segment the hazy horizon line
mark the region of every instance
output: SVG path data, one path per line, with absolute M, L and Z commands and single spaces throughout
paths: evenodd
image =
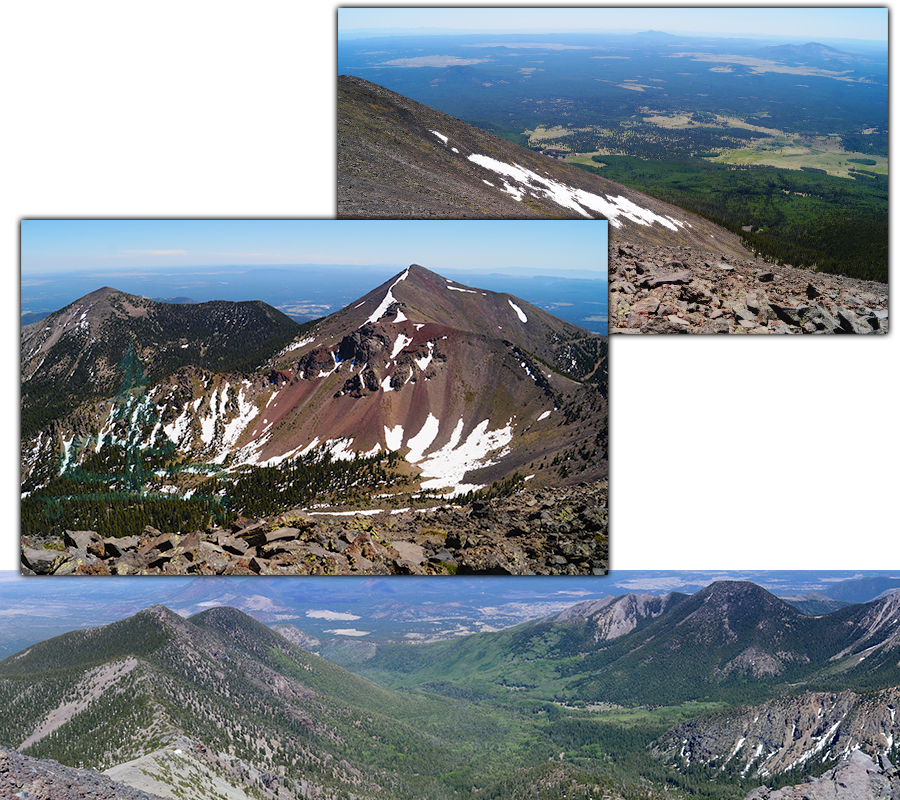
M 534 34 L 538 35 L 579 34 L 611 34 L 630 35 L 652 32 L 684 37 L 709 37 L 727 39 L 785 40 L 867 42 L 888 45 L 888 38 L 871 38 L 828 36 L 805 36 L 791 34 L 747 33 L 712 31 L 691 31 L 644 28 L 514 28 L 442 28 L 430 26 L 404 27 L 397 26 L 346 28 L 341 28 L 339 22 L 338 37 L 356 35 L 464 35 L 519 35 Z

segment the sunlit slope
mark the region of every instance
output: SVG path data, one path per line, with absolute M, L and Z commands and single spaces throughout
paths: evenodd
M 608 702 L 629 706 L 675 705 L 688 701 L 758 701 L 792 686 L 874 689 L 900 684 L 897 656 L 900 645 L 899 594 L 818 617 L 807 616 L 751 582 L 717 582 L 692 596 L 675 594 L 658 597 L 631 595 L 577 605 L 560 615 L 496 633 L 478 634 L 453 643 L 440 643 L 414 648 L 400 646 L 384 647 L 365 666 L 365 671 L 395 685 L 466 685 L 492 691 L 512 686 L 528 695 L 578 704 Z
M 413 721 L 436 718 L 445 703 L 418 695 L 401 695 L 377 686 L 307 652 L 235 609 L 215 608 L 187 620 L 159 605 L 113 625 L 74 632 L 39 644 L 0 663 L 0 696 L 7 712 L 0 724 L 0 741 L 33 756 L 105 770 L 140 758 L 155 771 L 168 770 L 171 785 L 200 772 L 242 787 L 251 796 L 261 774 L 280 798 L 306 797 L 308 791 L 352 790 L 365 797 L 409 797 L 431 784 L 437 763 L 458 764 L 458 759 L 435 736 L 424 736 Z M 195 798 L 215 797 L 206 786 L 195 786 Z M 127 770 L 112 770 L 120 781 L 135 777 Z

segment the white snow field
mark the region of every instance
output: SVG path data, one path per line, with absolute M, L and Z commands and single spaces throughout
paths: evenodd
M 527 323 L 527 317 L 520 307 L 513 303 L 511 299 L 508 299 L 508 303 L 513 309 L 516 313 L 519 318 L 523 323 Z
M 623 217 L 642 225 L 660 224 L 674 231 L 679 226 L 683 227 L 685 223 L 671 217 L 658 215 L 621 196 L 613 198 L 598 195 L 570 187 L 515 164 L 511 165 L 485 155 L 471 154 L 468 159 L 485 168 L 518 182 L 522 186 L 515 186 L 505 183 L 504 190 L 520 201 L 525 191 L 534 196 L 541 195 L 549 198 L 561 206 L 571 209 L 588 218 L 592 217 L 585 208 L 603 214 L 614 227 L 621 227 L 622 223 L 618 218 Z

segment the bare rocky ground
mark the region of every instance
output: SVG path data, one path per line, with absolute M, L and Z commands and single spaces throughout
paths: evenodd
M 738 333 L 763 334 L 843 333 L 860 334 L 888 332 L 888 285 L 784 266 L 776 266 L 737 256 L 705 253 L 685 247 L 614 243 L 609 248 L 609 330 L 611 334 L 689 333 L 694 334 Z
M 55 761 L 32 758 L 0 746 L 0 800 L 164 800 L 159 796 L 115 782 L 98 772 L 64 766 Z
M 886 757 L 880 756 L 877 763 L 869 756 L 859 751 L 854 751 L 836 767 L 818 778 L 810 778 L 803 784 L 773 790 L 763 787 L 752 790 L 747 796 L 746 800 L 893 800 L 900 797 L 900 773 Z
M 49 537 L 22 537 L 22 573 L 46 575 L 171 574 L 220 575 L 268 574 L 273 575 L 392 575 L 502 574 L 517 575 L 602 575 L 608 572 L 608 490 L 606 481 L 573 485 L 521 491 L 509 496 L 458 506 L 446 505 L 425 511 L 384 512 L 374 515 L 314 515 L 298 509 L 276 517 L 255 520 L 240 518 L 228 528 L 216 527 L 184 534 L 160 531 L 148 526 L 142 536 L 105 538 L 95 531 L 66 531 L 61 539 Z

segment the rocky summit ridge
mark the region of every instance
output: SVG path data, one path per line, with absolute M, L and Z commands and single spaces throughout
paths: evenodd
M 619 244 L 609 247 L 609 328 L 611 334 L 701 333 L 794 334 L 879 334 L 888 332 L 888 285 L 787 266 L 779 266 L 724 254 L 701 253 L 686 247 Z
M 33 758 L 0 746 L 0 797 L 27 800 L 165 800 L 161 796 L 120 783 L 94 770 L 74 768 L 61 764 L 54 760 Z

